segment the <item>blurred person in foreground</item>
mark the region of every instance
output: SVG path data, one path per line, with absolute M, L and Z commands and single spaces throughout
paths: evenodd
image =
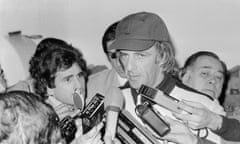
M 5 144 L 65 144 L 65 140 L 61 137 L 59 128 L 57 126 L 58 117 L 56 113 L 52 107 L 48 104 L 40 100 L 38 96 L 34 94 L 22 91 L 12 91 L 12 92 L 0 94 L 0 143 Z

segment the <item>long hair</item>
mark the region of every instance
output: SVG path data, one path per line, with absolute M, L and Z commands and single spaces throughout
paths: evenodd
M 163 57 L 164 62 L 162 63 L 161 67 L 162 67 L 164 72 L 167 73 L 174 73 L 177 68 L 177 65 L 175 57 L 175 53 L 174 48 L 171 42 L 156 42 L 155 44 L 158 51 L 161 57 Z

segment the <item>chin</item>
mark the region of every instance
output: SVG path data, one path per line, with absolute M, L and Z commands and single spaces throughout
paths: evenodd
M 215 99 L 216 99 L 215 93 L 211 91 L 207 90 L 204 90 L 203 93 L 204 93 Z
M 135 89 L 139 89 L 141 85 L 137 83 L 133 82 L 129 82 L 131 87 Z

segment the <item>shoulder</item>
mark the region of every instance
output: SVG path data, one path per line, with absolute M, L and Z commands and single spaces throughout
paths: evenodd
M 88 86 L 89 85 L 93 84 L 96 85 L 96 83 L 100 82 L 101 83 L 108 80 L 109 78 L 113 77 L 117 76 L 116 75 L 113 70 L 109 69 L 106 69 L 106 70 L 99 72 L 95 74 L 89 76 L 88 82 Z
M 20 81 L 17 83 L 9 87 L 7 91 L 22 90 L 22 91 L 33 92 L 33 80 L 31 79 L 26 79 L 28 80 L 24 80 Z
M 96 93 L 98 93 L 104 96 L 109 88 L 110 87 L 115 85 L 119 85 L 118 79 L 115 71 L 111 69 L 108 69 L 101 72 L 91 75 L 88 80 L 87 87 L 87 100 L 86 100 L 88 103 L 89 98 L 93 97 Z
M 95 74 L 103 71 L 109 68 L 105 65 L 96 65 L 90 64 L 88 67 L 90 74 Z

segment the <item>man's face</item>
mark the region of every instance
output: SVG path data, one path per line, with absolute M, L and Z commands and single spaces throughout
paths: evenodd
M 159 77 L 163 76 L 161 71 L 160 69 L 159 62 L 161 59 L 158 51 L 155 46 L 143 51 L 133 51 L 121 50 L 120 53 L 120 60 L 124 68 L 125 73 L 127 77 L 132 88 L 139 89 L 142 84 L 144 84 L 150 86 L 155 86 L 156 82 L 160 83 L 159 78 Z
M 108 50 L 108 57 L 109 61 L 111 64 L 113 69 L 115 69 L 115 70 L 119 75 L 120 76 L 123 78 L 127 78 L 126 77 L 125 73 L 119 61 L 119 59 L 116 55 L 116 52 L 113 50 Z M 109 47 L 112 43 L 114 41 L 111 41 L 107 42 L 107 47 Z
M 198 57 L 195 63 L 187 69 L 186 73 L 183 77 L 183 83 L 193 88 L 214 98 L 218 98 L 220 95 L 222 90 L 224 79 L 224 71 L 222 66 L 220 62 L 216 59 L 212 57 L 208 56 L 201 56 L 199 57 Z
M 82 70 L 77 63 L 74 63 L 70 68 L 65 70 L 59 71 L 55 74 L 55 88 L 52 88 L 51 91 L 56 99 L 66 104 L 74 105 L 73 104 L 73 94 L 75 91 L 76 90 L 80 90 L 83 96 L 85 97 L 85 81 L 84 76 Z

